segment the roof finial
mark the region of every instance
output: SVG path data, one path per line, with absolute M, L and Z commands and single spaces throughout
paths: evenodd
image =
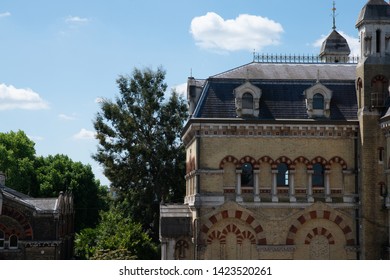
M 333 2 L 333 9 L 332 7 L 333 15 L 333 30 L 336 30 L 336 5 L 334 0 Z

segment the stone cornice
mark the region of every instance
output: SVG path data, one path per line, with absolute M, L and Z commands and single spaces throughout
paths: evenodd
M 222 121 L 211 119 L 198 119 L 188 123 L 183 134 L 183 141 L 188 145 L 193 140 L 195 136 L 200 137 L 231 137 L 264 138 L 345 138 L 356 138 L 358 131 L 358 122 L 332 122 L 334 123 L 307 121 L 303 122 L 293 121 L 283 121 L 262 123 L 256 122 L 245 122 L 229 120 Z

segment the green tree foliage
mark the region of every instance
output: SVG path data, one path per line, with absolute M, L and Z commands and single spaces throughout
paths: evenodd
M 98 152 L 92 157 L 104 167 L 104 172 L 111 182 L 116 194 L 119 207 L 136 222 L 142 223 L 144 229 L 149 232 L 154 240 L 158 241 L 159 202 L 164 201 L 178 202 L 182 201 L 185 188 L 185 151 L 180 139 L 182 127 L 187 117 L 187 109 L 184 101 L 177 93 L 173 92 L 168 101 L 164 100 L 167 86 L 164 81 L 166 72 L 159 67 L 156 72 L 150 69 L 139 70 L 135 68 L 131 76 L 120 76 L 117 80 L 119 94 L 114 101 L 104 100 L 101 104 L 101 111 L 97 114 L 94 125 L 99 143 Z
M 35 168 L 35 143 L 29 139 L 23 131 L 13 132 L 12 131 L 8 133 L 0 133 L 0 171 L 4 172 L 7 176 L 7 186 L 29 195 L 34 196 L 39 194 L 39 189 L 36 183 Z
M 103 210 L 107 208 L 107 191 L 95 178 L 90 165 L 85 165 L 80 162 L 73 162 L 68 156 L 59 154 L 54 156 L 42 157 L 37 158 L 38 167 L 36 171 L 38 183 L 40 187 L 40 197 L 53 197 L 58 196 L 59 192 L 67 190 L 73 192 L 76 215 L 75 213 L 75 230 L 78 231 L 84 228 L 96 226 L 99 216 L 99 210 Z
M 109 211 L 101 213 L 101 221 L 95 229 L 85 229 L 76 235 L 75 246 L 76 257 L 84 259 L 113 259 L 117 260 L 140 259 L 156 259 L 158 255 L 157 248 L 150 237 L 143 230 L 141 224 L 135 223 L 128 217 L 125 217 L 120 209 L 114 207 Z
M 73 192 L 76 213 L 75 214 L 75 230 L 77 231 L 86 227 L 92 227 L 97 224 L 99 217 L 99 210 L 103 210 L 107 208 L 107 191 L 95 178 L 90 166 L 79 162 L 75 162 L 65 155 L 59 155 L 44 157 L 36 157 L 35 143 L 28 138 L 23 131 L 11 132 L 7 133 L 0 133 L 0 171 L 4 171 L 7 177 L 6 185 L 22 193 L 35 197 L 57 197 L 61 191 L 69 190 Z

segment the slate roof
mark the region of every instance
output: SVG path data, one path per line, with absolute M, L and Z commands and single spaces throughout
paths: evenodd
M 56 211 L 57 209 L 57 205 L 58 199 L 56 198 L 33 198 L 29 196 L 19 192 L 11 188 L 9 188 L 5 186 L 1 186 L 0 191 L 3 191 L 2 192 L 4 196 L 17 201 L 34 209 L 38 211 Z
M 364 21 L 374 21 L 379 20 L 384 21 L 382 20 L 390 21 L 390 4 L 383 0 L 370 0 L 362 9 L 359 15 L 358 19 L 356 23 L 356 27 L 358 27 L 363 24 Z
M 345 38 L 335 30 L 334 29 L 331 33 L 324 41 L 321 48 L 320 55 L 326 55 L 330 54 L 337 55 L 342 55 L 344 54 L 349 55 L 350 53 L 350 49 L 347 42 Z
M 320 77 L 320 82 L 333 92 L 330 107 L 330 120 L 347 121 L 357 121 L 357 108 L 355 88 L 355 73 L 356 65 L 332 64 L 299 64 L 299 65 L 251 63 L 217 75 L 210 77 L 205 84 L 200 100 L 194 113 L 192 118 L 212 118 L 225 119 L 236 118 L 235 105 L 234 89 L 238 87 L 249 80 L 252 84 L 258 87 L 262 90 L 262 95 L 260 101 L 260 107 L 259 120 L 295 120 L 310 119 L 307 113 L 304 91 L 317 83 L 317 77 Z

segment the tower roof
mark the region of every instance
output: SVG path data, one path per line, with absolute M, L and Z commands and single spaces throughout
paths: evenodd
M 367 4 L 363 7 L 359 15 L 359 17 L 356 23 L 357 28 L 362 25 L 364 21 L 389 21 L 390 23 L 390 4 L 383 0 L 369 0 Z
M 347 55 L 347 57 L 350 53 L 350 49 L 346 39 L 339 33 L 335 30 L 334 29 L 331 33 L 324 41 L 321 48 L 320 55 L 321 57 L 327 55 Z

